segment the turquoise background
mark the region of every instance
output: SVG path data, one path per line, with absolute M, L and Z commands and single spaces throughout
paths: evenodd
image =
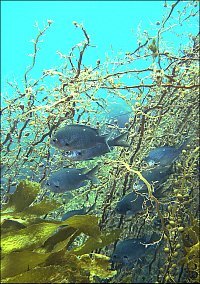
M 91 43 L 97 47 L 88 49 L 85 55 L 84 62 L 90 65 L 95 65 L 97 59 L 105 60 L 107 55 L 114 58 L 118 51 L 133 51 L 137 46 L 137 36 L 138 25 L 140 25 L 142 31 L 146 30 L 151 36 L 155 35 L 158 28 L 156 22 L 161 21 L 162 17 L 170 9 L 164 7 L 164 1 L 3 1 L 1 4 L 1 21 L 2 29 L 1 33 L 2 41 L 1 50 L 2 66 L 2 89 L 6 90 L 6 80 L 15 80 L 20 84 L 23 79 L 23 75 L 27 67 L 31 62 L 31 58 L 27 55 L 33 53 L 33 45 L 30 41 L 37 36 L 37 30 L 33 27 L 36 21 L 42 29 L 46 24 L 48 19 L 54 22 L 43 38 L 44 42 L 40 44 L 40 52 L 38 53 L 36 65 L 31 75 L 34 77 L 40 76 L 43 70 L 55 68 L 63 62 L 56 53 L 58 51 L 67 54 L 71 47 L 83 39 L 80 29 L 76 29 L 72 22 L 75 21 L 83 24 L 91 38 Z M 170 37 L 170 31 L 166 35 L 166 40 L 171 41 L 169 47 L 178 47 L 180 43 L 184 44 L 184 38 L 180 37 Z M 183 28 L 180 26 L 176 27 L 179 32 L 191 31 L 195 34 L 198 30 L 198 23 L 189 24 Z M 178 7 L 184 6 L 186 4 L 181 2 Z M 170 1 L 170 5 L 174 2 Z

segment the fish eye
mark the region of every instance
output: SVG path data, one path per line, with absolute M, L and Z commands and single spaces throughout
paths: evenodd
M 68 144 L 66 141 L 65 146 L 69 146 L 69 142 Z
M 124 255 L 123 258 L 124 265 L 125 264 L 129 264 L 128 256 Z
M 53 140 L 52 138 L 53 142 L 57 142 L 57 138 L 53 138 Z
M 78 152 L 78 155 L 81 156 L 83 154 L 80 152 Z
M 124 255 L 123 258 L 123 263 L 125 264 L 129 264 L 129 260 L 127 255 Z
M 50 184 L 47 180 L 46 184 L 49 186 L 50 186 Z
M 113 258 L 117 258 L 117 255 L 115 254 L 114 253 Z

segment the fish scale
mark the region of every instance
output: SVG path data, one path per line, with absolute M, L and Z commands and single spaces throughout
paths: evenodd
M 130 266 L 137 260 L 145 256 L 145 251 L 146 253 L 147 248 L 145 244 L 145 240 L 144 238 L 140 238 L 138 239 L 135 238 L 131 239 L 126 239 L 119 242 L 116 247 L 111 258 L 111 262 L 114 264 L 122 265 L 126 265 Z
M 107 139 L 108 139 L 107 135 L 102 136 L 100 135 L 99 134 L 98 130 L 88 126 L 82 125 L 66 125 L 56 131 L 50 141 L 51 145 L 61 150 L 67 150 L 65 151 L 75 150 L 86 149 L 92 147 L 93 147 L 99 143 L 103 143 L 107 144 Z
M 82 173 L 84 169 L 66 168 L 57 171 L 52 174 L 49 178 L 47 182 L 47 186 L 49 186 L 50 190 L 55 193 L 64 193 L 64 192 L 80 188 L 81 187 L 87 185 L 87 181 L 90 180 L 94 183 L 98 182 L 97 178 L 94 177 L 94 175 L 98 169 L 100 167 L 98 166 L 97 166 L 93 168 L 93 169 L 86 173 Z
M 172 164 L 172 163 L 176 161 L 181 153 L 181 151 L 185 148 L 187 144 L 190 139 L 189 138 L 185 140 L 181 146 L 177 148 L 172 146 L 164 146 L 153 149 L 149 152 L 148 156 L 144 158 L 144 161 L 148 163 L 150 165 L 158 164 L 161 166 L 168 166 Z
M 123 140 L 125 136 L 126 138 L 127 136 L 127 132 L 126 132 L 112 139 L 110 139 L 107 141 L 107 145 L 106 143 L 99 143 L 94 147 L 86 149 L 70 151 L 64 154 L 64 156 L 70 160 L 75 161 L 81 161 L 93 159 L 95 157 L 97 157 L 105 154 L 111 151 L 112 149 L 112 147 L 117 146 L 126 147 L 130 147 L 130 145 Z

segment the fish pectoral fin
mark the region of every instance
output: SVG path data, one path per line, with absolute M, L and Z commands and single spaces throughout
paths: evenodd
M 132 216 L 133 214 L 134 216 L 134 211 L 130 210 L 127 210 L 125 215 L 128 217 Z
M 98 184 L 100 182 L 97 177 L 94 176 L 97 171 L 98 171 L 99 167 L 99 165 L 96 166 L 91 170 L 87 173 L 86 174 L 87 179 L 91 180 L 93 184 L 94 183 Z
M 112 136 L 112 132 L 109 134 L 105 134 L 100 136 L 101 139 L 100 143 L 106 143 L 107 146 L 109 151 L 111 151 L 111 149 L 108 143 L 108 141 L 111 137 Z
M 70 142 L 70 145 L 73 145 L 80 141 L 81 140 L 77 137 L 73 137 Z
M 57 187 L 59 187 L 60 186 L 59 181 L 54 181 L 54 185 Z
M 86 186 L 88 183 L 87 181 L 82 181 L 79 186 L 80 187 Z

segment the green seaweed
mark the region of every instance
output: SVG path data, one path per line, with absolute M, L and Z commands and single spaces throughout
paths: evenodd
M 34 201 L 38 194 L 41 189 L 40 184 L 33 182 L 27 181 L 29 180 L 24 180 L 19 183 L 15 192 L 9 196 L 9 201 L 4 207 L 4 209 L 2 213 L 13 212 L 20 212 L 24 210 L 27 207 Z
M 107 232 L 102 232 L 100 236 L 101 242 L 92 237 L 88 238 L 85 243 L 81 246 L 77 248 L 76 248 L 72 251 L 77 255 L 87 254 L 91 252 L 96 249 L 102 248 L 112 243 L 117 239 L 119 239 L 120 235 L 122 232 L 122 230 L 120 229 L 114 229 L 116 230 L 111 230 Z
M 59 204 L 53 200 L 49 201 L 45 199 L 31 206 L 27 206 L 36 200 L 39 185 L 31 182 L 21 182 L 14 197 L 11 195 L 5 210 L 3 210 L 4 214 L 4 218 L 10 216 L 9 219 L 4 219 L 2 223 L 2 235 L 1 244 L 2 258 L 1 273 L 3 283 L 23 283 L 27 282 L 31 283 L 40 282 L 58 282 L 80 282 L 89 283 L 95 281 L 95 277 L 108 278 L 113 276 L 116 272 L 110 270 L 109 257 L 99 254 L 93 254 L 92 258 L 88 253 L 113 242 L 119 238 L 121 230 L 115 230 L 112 232 L 101 232 L 98 223 L 98 217 L 89 215 L 79 216 L 74 216 L 65 221 L 46 220 L 39 218 L 34 218 L 34 223 L 26 222 L 26 225 L 15 220 L 15 213 L 18 219 L 22 215 L 24 219 L 28 220 L 34 216 L 40 216 L 48 213 L 48 211 L 57 210 Z M 76 247 L 81 253 L 82 257 L 77 257 L 74 249 L 67 250 L 77 236 L 83 233 L 89 236 L 89 241 L 86 241 L 85 248 L 86 253 L 83 254 L 83 247 Z M 19 198 L 26 194 L 28 189 L 30 192 L 29 197 L 26 202 L 26 206 L 19 206 Z M 94 241 L 91 247 L 90 242 L 91 238 Z M 12 207 L 12 213 L 4 213 L 9 211 Z
M 184 251 L 184 257 L 180 260 L 180 264 L 183 264 L 186 268 L 187 269 L 189 274 L 191 275 L 195 272 L 194 276 L 192 277 L 191 282 L 199 283 L 200 279 L 200 272 L 199 274 L 200 268 L 200 264 L 199 260 L 200 252 L 199 229 L 199 225 L 196 220 L 192 217 L 192 225 L 184 229 L 183 233 L 182 234 L 183 247 Z
M 1 274 L 2 278 L 12 277 L 15 276 L 32 269 L 45 261 L 49 254 L 41 254 L 36 252 L 23 250 L 25 251 L 17 252 L 12 252 L 3 258 L 1 262 Z
M 59 226 L 59 224 L 45 223 L 36 224 L 32 225 L 29 226 L 24 229 L 19 230 L 16 232 L 10 232 L 8 236 L 2 236 L 1 243 L 2 255 L 8 254 L 14 251 L 21 251 L 27 249 L 33 250 L 33 249 L 37 248 L 42 245 L 47 238 L 52 235 L 52 234 Z

